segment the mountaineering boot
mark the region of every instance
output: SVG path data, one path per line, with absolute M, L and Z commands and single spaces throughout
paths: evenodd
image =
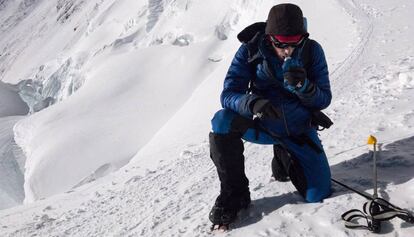
M 209 214 L 209 218 L 211 222 L 215 225 L 227 225 L 231 223 L 236 219 L 237 215 L 240 210 L 245 209 L 250 205 L 251 201 L 250 196 L 250 192 L 242 194 L 235 196 L 237 197 L 232 197 L 226 194 L 221 193 L 217 198 L 216 201 Z
M 251 201 L 248 185 L 249 183 L 244 171 L 244 155 L 243 157 L 244 146 L 239 133 L 220 134 L 210 133 L 209 135 L 210 147 L 210 156 L 216 167 L 219 179 L 221 183 L 220 188 L 220 194 L 217 198 L 209 216 L 210 221 L 215 225 L 227 225 L 235 220 L 239 211 L 244 208 L 248 207 Z
M 285 182 L 290 181 L 289 176 L 286 168 L 282 161 L 283 156 L 286 156 L 286 151 L 279 145 L 273 145 L 274 155 L 274 156 L 271 163 L 272 175 L 275 179 L 276 181 Z
M 272 160 L 272 171 L 274 176 L 276 180 L 281 181 L 286 181 L 290 180 L 302 197 L 303 196 L 306 200 L 307 181 L 302 167 L 300 163 L 297 158 L 293 155 L 287 149 L 280 145 L 274 145 L 274 155 L 275 153 L 274 163 Z

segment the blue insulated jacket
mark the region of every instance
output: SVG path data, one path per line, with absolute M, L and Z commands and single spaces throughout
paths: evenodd
M 310 111 L 325 109 L 330 104 L 332 96 L 330 86 L 328 68 L 322 47 L 314 40 L 307 39 L 310 49 L 310 62 L 307 68 L 307 76 L 310 82 L 314 84 L 315 88 L 314 92 L 310 94 L 304 94 L 300 93 L 292 94 L 282 87 L 283 81 L 282 60 L 278 59 L 274 51 L 267 46 L 263 37 L 259 42 L 258 53 L 262 60 L 257 66 L 248 63 L 249 55 L 247 43 L 242 44 L 234 57 L 226 76 L 224 83 L 224 88 L 221 94 L 221 101 L 222 107 L 236 112 L 245 117 L 251 118 L 253 115 L 251 109 L 252 101 L 261 98 L 269 99 L 273 105 L 280 108 L 283 113 L 283 118 L 272 120 L 261 119 L 262 126 L 281 136 L 299 135 L 307 131 L 311 128 L 310 121 Z M 292 55 L 293 58 L 301 61 L 301 48 L 296 48 Z M 250 81 L 254 84 L 252 93 L 248 93 Z

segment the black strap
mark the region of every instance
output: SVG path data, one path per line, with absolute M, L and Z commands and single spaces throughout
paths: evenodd
M 323 149 L 319 146 L 306 134 L 300 134 L 302 135 L 294 136 L 289 136 L 288 138 L 294 143 L 300 146 L 302 146 L 306 144 L 316 152 L 319 153 L 323 152 Z M 260 121 L 260 119 L 256 117 L 253 121 L 253 126 L 255 129 L 256 138 L 258 141 L 259 132 L 263 132 L 272 137 L 273 139 L 281 141 L 282 137 L 278 135 L 270 130 L 262 126 L 261 125 L 259 121 Z
M 352 229 L 354 229 L 358 228 L 371 230 L 371 225 L 367 215 L 361 211 L 357 209 L 353 209 L 346 212 L 341 216 L 345 223 L 345 227 Z M 357 221 L 358 218 L 361 218 L 366 220 L 366 224 L 365 225 L 358 222 Z
M 374 232 L 376 227 L 374 226 L 375 222 L 387 221 L 397 217 L 409 223 L 414 223 L 414 217 L 409 211 L 396 206 L 385 200 L 381 198 L 376 198 L 364 203 L 363 211 L 357 209 L 353 209 L 346 212 L 341 216 L 343 221 L 344 221 L 345 227 L 353 229 L 359 228 L 363 229 L 367 229 Z M 359 222 L 360 218 L 366 221 L 366 225 Z M 375 207 L 379 207 L 379 210 L 374 212 Z
M 260 123 L 260 119 L 256 117 L 256 118 L 253 119 L 253 124 L 255 131 L 255 137 L 256 141 L 259 140 L 259 135 L 261 131 L 259 123 Z M 262 132 L 264 132 L 263 130 Z
M 322 153 L 323 152 L 322 148 L 315 143 L 308 135 L 304 134 L 303 133 L 300 137 L 300 139 L 301 139 L 310 147 L 315 151 L 318 153 Z
M 309 70 L 312 66 L 312 58 L 311 60 L 312 54 L 312 49 L 311 44 L 310 46 L 312 40 L 307 38 L 303 43 L 300 54 L 301 54 L 301 58 L 304 68 L 307 70 L 308 74 L 310 70 Z

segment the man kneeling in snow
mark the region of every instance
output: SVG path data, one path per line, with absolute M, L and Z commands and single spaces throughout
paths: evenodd
M 210 147 L 210 155 L 216 167 L 221 184 L 221 189 L 209 216 L 214 225 L 227 225 L 235 220 L 238 211 L 248 206 L 251 202 L 248 181 L 244 171 L 243 140 L 259 144 L 274 144 L 274 157 L 272 163 L 273 176 L 280 181 L 290 180 L 307 202 L 319 202 L 331 194 L 330 167 L 317 133 L 317 127 L 312 121 L 312 114 L 325 108 L 330 104 L 332 98 L 327 65 L 322 47 L 316 41 L 309 39 L 301 9 L 294 4 L 278 4 L 271 9 L 266 23 L 257 23 L 248 27 L 237 36 L 242 43 L 232 62 L 225 79 L 221 99 L 223 109 L 217 112 L 212 120 L 212 131 L 209 135 Z

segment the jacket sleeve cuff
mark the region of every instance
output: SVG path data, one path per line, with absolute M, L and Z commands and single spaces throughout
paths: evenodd
M 301 99 L 307 99 L 312 98 L 316 91 L 316 88 L 314 84 L 310 82 L 309 83 L 305 91 L 303 92 L 296 91 L 298 92 L 296 92 L 297 96 Z
M 246 95 L 243 102 L 242 103 L 241 114 L 248 117 L 253 116 L 253 106 L 256 101 L 262 97 L 260 97 L 254 94 L 246 94 Z

